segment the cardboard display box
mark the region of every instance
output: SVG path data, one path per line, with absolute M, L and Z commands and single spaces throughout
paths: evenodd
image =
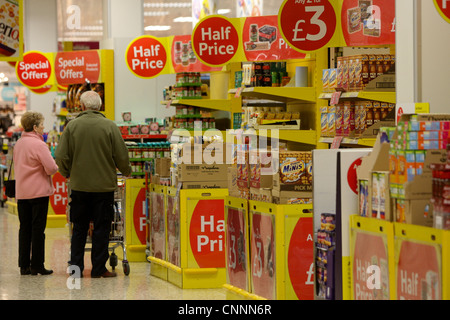
M 431 204 L 431 199 L 406 200 L 400 199 L 392 199 L 392 207 L 395 221 L 403 223 L 418 225 L 429 227 L 433 227 L 433 208 Z
M 272 203 L 272 194 L 270 189 L 250 188 L 250 200 L 258 201 L 263 202 Z
M 281 191 L 273 188 L 272 193 L 272 197 L 273 201 L 271 201 L 275 204 L 307 204 L 312 203 L 312 199 L 313 195 L 312 192 L 308 192 L 286 191 Z
M 169 158 L 158 158 L 156 159 L 155 160 L 155 173 L 157 174 L 161 177 L 169 177 L 170 175 L 171 159 Z
M 235 161 L 235 155 L 233 144 L 214 142 L 207 144 L 196 144 L 186 143 L 181 146 L 178 150 L 177 157 L 177 164 L 200 164 L 204 163 L 211 164 L 233 164 Z
M 271 152 L 266 150 L 256 150 L 249 152 L 249 173 L 250 171 L 249 179 L 249 183 L 251 188 L 272 188 L 272 180 L 274 172 L 273 164 L 273 160 Z
M 204 164 L 181 164 L 177 166 L 178 174 L 177 182 L 186 182 L 209 181 L 216 181 L 227 180 L 228 164 L 210 164 L 212 165 Z
M 227 189 L 228 187 L 228 180 L 225 180 L 221 181 L 204 181 L 186 182 L 182 182 L 182 189 Z

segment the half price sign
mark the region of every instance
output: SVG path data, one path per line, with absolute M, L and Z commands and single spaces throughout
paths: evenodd
M 327 0 L 285 0 L 281 6 L 278 17 L 280 29 L 284 39 L 288 42 L 291 47 L 298 51 L 308 53 L 325 47 L 333 37 L 336 29 L 336 14 L 333 5 Z
M 146 79 L 155 77 L 162 73 L 167 63 L 167 54 L 164 46 L 157 38 L 150 36 L 143 36 L 137 38 L 130 43 L 126 51 L 125 57 L 127 65 L 131 72 L 137 76 Z
M 239 45 L 239 38 L 237 30 L 229 20 L 220 16 L 209 16 L 198 23 L 193 32 L 192 40 L 193 42 L 193 48 L 196 55 L 204 64 L 211 66 L 221 66 L 229 62 L 236 55 Z

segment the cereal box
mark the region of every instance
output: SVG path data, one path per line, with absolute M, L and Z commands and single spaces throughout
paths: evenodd
M 332 106 L 328 107 L 327 121 L 328 129 L 328 133 L 327 135 L 331 137 L 334 137 L 336 133 L 335 110 L 336 110 L 335 106 Z

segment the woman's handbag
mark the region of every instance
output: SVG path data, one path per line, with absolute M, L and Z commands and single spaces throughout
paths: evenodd
M 6 196 L 10 198 L 15 198 L 15 180 L 10 180 L 11 174 L 11 170 L 13 163 L 13 159 L 12 161 L 9 169 L 8 180 L 4 181 L 5 191 Z

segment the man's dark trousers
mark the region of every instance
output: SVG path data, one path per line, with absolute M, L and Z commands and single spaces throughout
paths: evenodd
M 70 265 L 80 267 L 80 274 L 84 269 L 84 256 L 85 248 L 90 222 L 93 222 L 91 259 L 92 265 L 91 276 L 99 276 L 106 272 L 106 263 L 109 258 L 108 248 L 112 222 L 114 214 L 114 192 L 97 193 L 89 192 L 84 192 L 72 190 L 71 194 L 70 209 L 70 218 L 73 228 L 71 243 L 71 256 Z

